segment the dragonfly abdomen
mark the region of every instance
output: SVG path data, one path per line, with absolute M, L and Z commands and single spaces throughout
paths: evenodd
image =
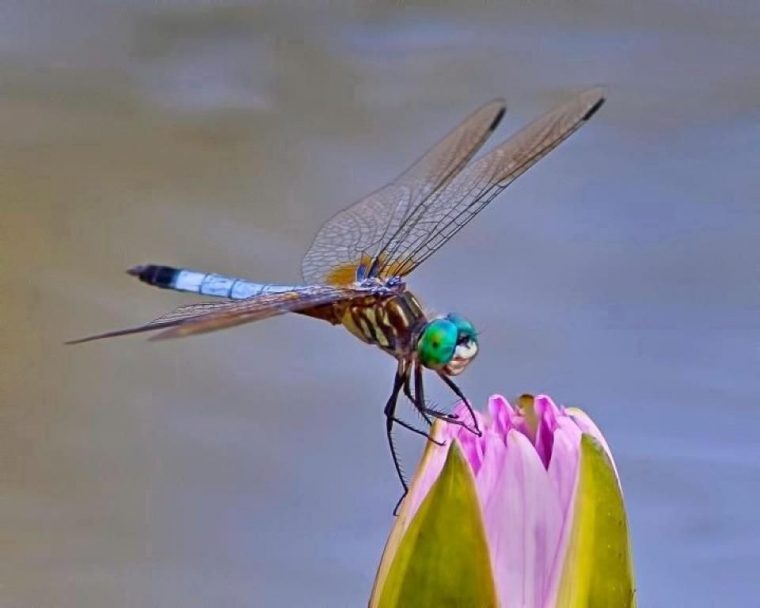
M 188 269 L 179 269 L 167 266 L 157 265 L 144 265 L 131 268 L 128 273 L 139 278 L 143 282 L 160 288 L 195 293 L 202 295 L 220 297 L 236 300 L 240 300 L 263 294 L 279 293 L 293 290 L 294 286 L 255 283 L 244 279 Z

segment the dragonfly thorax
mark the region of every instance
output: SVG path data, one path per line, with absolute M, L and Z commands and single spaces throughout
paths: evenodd
M 419 361 L 426 367 L 441 371 L 447 375 L 452 376 L 460 374 L 478 353 L 478 345 L 477 336 L 473 324 L 454 312 L 444 317 L 434 319 L 426 323 L 417 339 L 416 350 Z
M 340 318 L 342 324 L 353 334 L 364 342 L 375 345 L 396 357 L 405 358 L 413 354 L 415 347 L 415 338 L 428 321 L 419 302 L 411 292 L 399 290 L 396 294 L 386 297 L 379 297 L 375 295 L 369 295 L 365 298 L 355 299 L 344 309 Z

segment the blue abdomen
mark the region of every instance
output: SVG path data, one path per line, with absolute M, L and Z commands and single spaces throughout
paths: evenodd
M 267 293 L 277 293 L 293 290 L 294 286 L 255 283 L 247 280 L 218 274 L 186 269 L 179 269 L 167 266 L 155 265 L 144 265 L 131 268 L 128 273 L 139 278 L 143 282 L 161 288 L 194 293 L 202 295 L 240 300 Z

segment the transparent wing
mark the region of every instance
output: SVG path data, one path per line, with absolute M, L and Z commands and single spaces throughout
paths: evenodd
M 239 301 L 205 302 L 182 306 L 146 324 L 136 327 L 108 332 L 68 342 L 74 344 L 107 338 L 151 331 L 164 330 L 150 339 L 172 338 L 213 331 L 263 319 L 288 312 L 298 311 L 367 294 L 367 289 L 314 285 L 279 293 L 262 295 Z
M 407 275 L 446 242 L 510 184 L 573 133 L 599 109 L 604 101 L 604 90 L 597 88 L 585 92 L 542 116 L 486 155 L 472 163 L 445 186 L 437 191 L 412 210 L 405 222 L 388 241 L 378 254 L 381 265 L 380 276 Z
M 348 284 L 355 280 L 357 267 L 362 263 L 373 259 L 382 246 L 407 220 L 409 215 L 417 206 L 450 181 L 466 164 L 483 144 L 499 123 L 505 112 L 505 103 L 501 100 L 494 100 L 477 110 L 394 181 L 331 218 L 322 226 L 302 262 L 303 277 L 307 283 L 324 284 Z

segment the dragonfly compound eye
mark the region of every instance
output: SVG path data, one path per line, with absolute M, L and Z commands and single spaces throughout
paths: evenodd
M 461 343 L 467 340 L 472 340 L 477 341 L 477 333 L 471 322 L 457 313 L 450 313 L 444 318 L 456 326 L 458 333 L 457 342 Z
M 431 320 L 425 327 L 417 342 L 417 352 L 420 362 L 426 367 L 433 369 L 441 369 L 451 361 L 457 347 L 458 330 L 455 324 L 445 318 Z
M 473 325 L 463 317 L 455 313 L 451 313 L 444 318 L 456 327 L 457 331 L 457 336 L 455 349 L 451 360 L 443 367 L 443 371 L 448 375 L 454 376 L 460 374 L 475 357 L 479 349 L 477 335 Z

